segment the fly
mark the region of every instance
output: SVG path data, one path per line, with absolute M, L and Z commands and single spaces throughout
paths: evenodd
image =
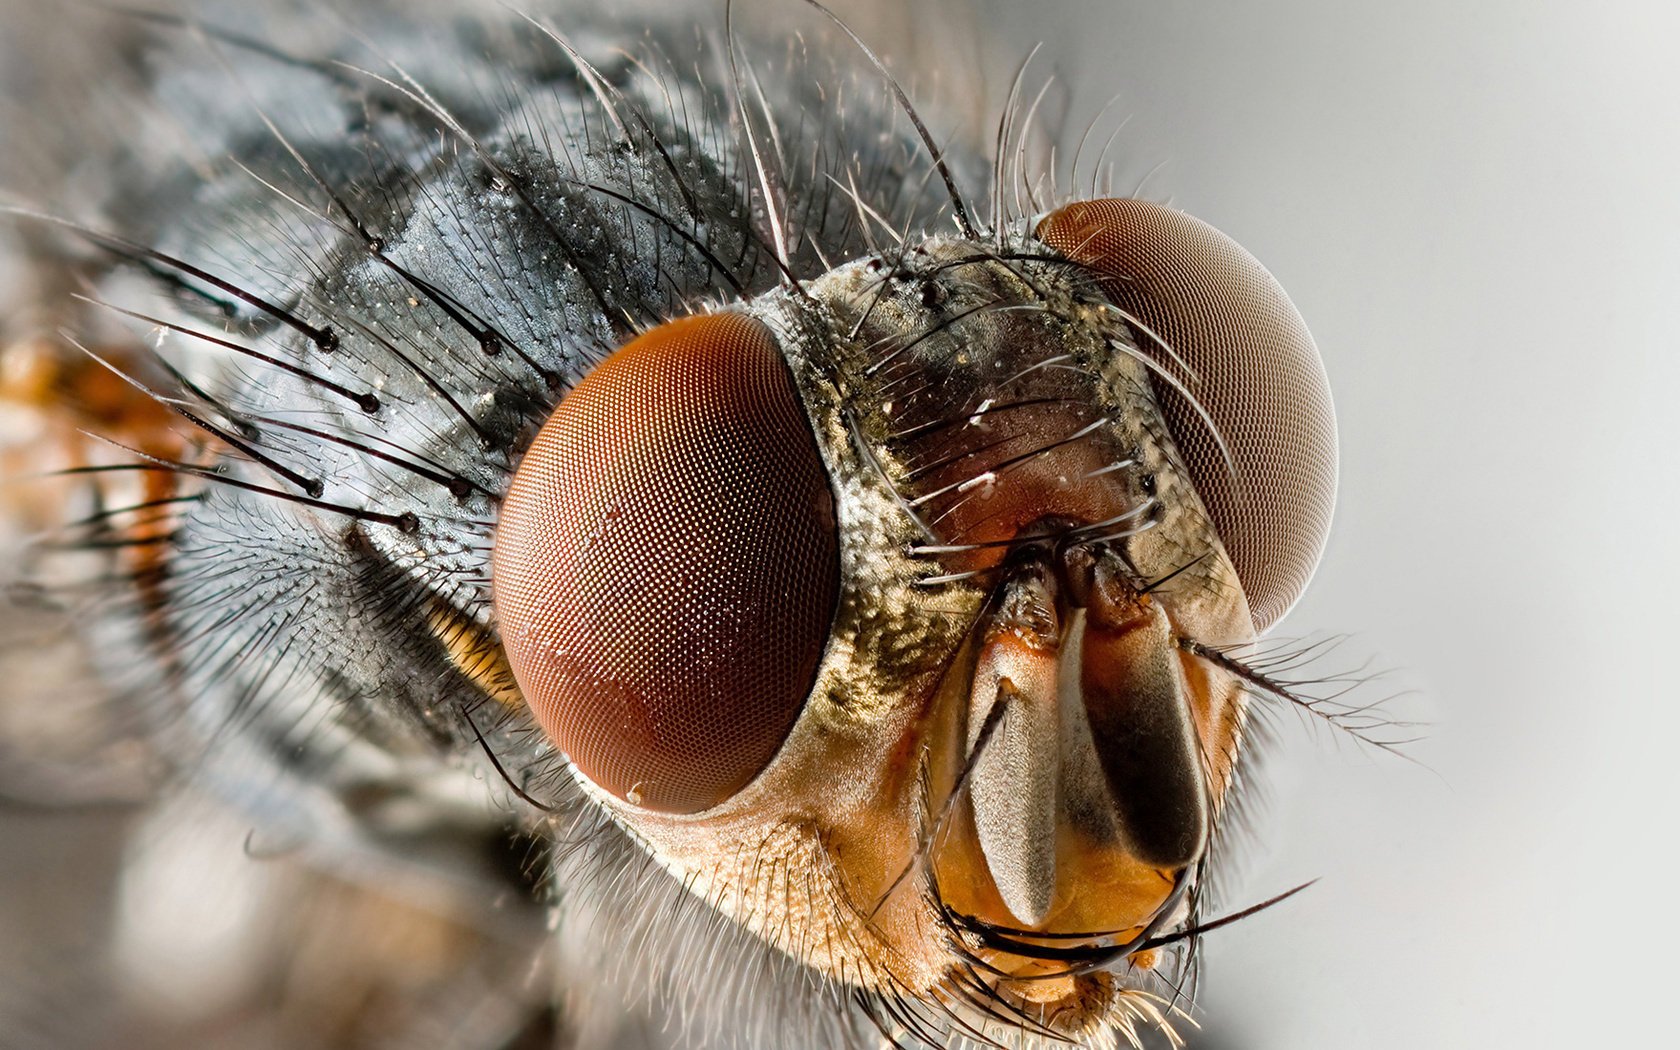
M 1250 655 L 1306 587 L 1327 538 L 1338 465 L 1327 377 L 1303 320 L 1268 271 L 1223 233 L 1170 207 L 1038 182 L 1022 196 L 1004 176 L 1024 137 L 1019 81 L 993 147 L 942 143 L 863 38 L 813 2 L 817 23 L 788 50 L 771 33 L 660 17 L 639 23 L 565 7 L 328 34 L 292 15 L 245 30 L 214 18 L 123 14 L 148 91 L 125 185 L 99 216 L 10 206 L 7 219 L 43 245 L 36 268 L 86 254 L 49 393 L 82 482 L 101 502 L 63 535 L 111 560 L 86 620 L 101 666 L 183 776 L 204 787 L 291 785 L 261 802 L 271 820 L 299 834 L 342 825 L 400 859 L 416 825 L 447 854 L 511 827 L 543 847 L 537 890 L 554 926 L 554 1045 L 620 1045 L 647 1026 L 693 1046 L 1105 1046 L 1178 1031 L 1193 986 L 1198 937 L 1247 911 L 1215 912 L 1210 893 L 1257 697 L 1314 706 Z M 93 411 L 92 384 L 120 391 L 113 414 Z

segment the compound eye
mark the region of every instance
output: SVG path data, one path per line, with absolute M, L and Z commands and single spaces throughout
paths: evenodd
M 565 396 L 527 450 L 502 504 L 493 550 L 493 602 L 509 664 L 535 719 L 582 773 L 605 791 L 644 808 L 669 813 L 697 813 L 729 799 L 770 764 L 799 716 L 826 643 L 839 589 L 837 523 L 828 475 L 788 367 L 767 327 L 745 315 L 725 313 L 684 319 L 655 328 L 614 352 Z
M 1232 458 L 1229 466 L 1213 432 L 1183 393 L 1157 375 L 1150 376 L 1167 425 L 1244 587 L 1256 629 L 1263 632 L 1284 615 L 1304 589 L 1322 554 L 1334 503 L 1337 477 L 1337 446 L 1333 409 L 1323 365 L 1306 325 L 1282 288 L 1260 263 L 1228 237 L 1203 222 L 1161 205 L 1126 198 L 1073 203 L 1045 217 L 1035 232 L 1040 241 L 1093 269 L 1110 300 L 1131 317 L 1139 348 L 1150 355 L 1202 405 Z

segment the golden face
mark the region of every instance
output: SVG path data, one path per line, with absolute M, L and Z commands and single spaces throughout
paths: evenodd
M 1031 1018 L 1049 1034 L 1086 1037 L 1155 1011 L 1125 971 L 1152 965 L 1157 938 L 1183 926 L 1243 743 L 1244 682 L 1211 654 L 1252 641 L 1297 594 L 1321 548 L 1334 479 L 1333 430 L 1317 354 L 1287 298 L 1247 254 L 1212 229 L 1154 204 L 1101 200 L 1056 211 L 1019 242 L 940 238 L 838 267 L 806 285 L 652 329 L 607 358 L 563 400 L 525 453 L 497 523 L 493 580 L 499 631 L 525 700 L 595 799 L 689 890 L 766 941 L 834 979 L 878 995 L 936 1005 L 988 1032 Z M 1259 370 L 1258 378 L 1203 378 L 1207 368 Z M 1279 370 L 1308 379 L 1299 389 L 1273 378 Z

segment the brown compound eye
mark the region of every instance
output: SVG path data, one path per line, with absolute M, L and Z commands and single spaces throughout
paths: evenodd
M 1263 632 L 1284 615 L 1304 589 L 1322 554 L 1335 498 L 1337 467 L 1335 420 L 1327 381 L 1315 343 L 1286 293 L 1258 261 L 1217 229 L 1175 210 L 1138 199 L 1103 199 L 1072 204 L 1048 215 L 1035 231 L 1039 240 L 1091 268 L 1101 278 L 1105 294 L 1141 328 L 1137 343 L 1202 404 L 1220 439 L 1182 393 L 1156 375 L 1151 378 L 1168 427 L 1244 587 L 1257 631 Z M 1219 438 L 1231 457 L 1228 465 Z
M 767 327 L 751 317 L 729 313 L 686 318 L 653 329 L 614 352 L 566 395 L 527 450 L 502 505 L 493 551 L 493 602 L 509 664 L 537 722 L 585 776 L 612 795 L 654 811 L 694 814 L 730 798 L 769 765 L 801 713 L 827 639 L 839 588 L 837 523 L 828 475 L 787 365 Z

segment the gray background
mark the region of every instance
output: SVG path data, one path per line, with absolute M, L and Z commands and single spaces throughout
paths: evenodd
M 1673 659 L 1679 618 L 1676 301 L 1680 294 L 1680 6 L 1656 2 L 1167 2 L 994 4 L 993 27 L 1013 40 L 1039 40 L 1087 113 L 1120 91 L 1116 111 L 1133 116 L 1114 153 L 1126 191 L 1161 161 L 1145 189 L 1227 230 L 1273 269 L 1309 321 L 1326 360 L 1339 412 L 1344 467 L 1336 524 L 1319 577 L 1282 632 L 1354 631 L 1347 656 L 1375 655 L 1421 693 L 1396 709 L 1432 722 L 1412 754 L 1427 769 L 1379 758 L 1287 720 L 1271 769 L 1272 802 L 1246 885 L 1256 899 L 1320 875 L 1306 895 L 1212 938 L 1204 1046 L 1255 1048 L 1551 1047 L 1661 1042 L 1659 1020 L 1673 1014 L 1672 756 L 1680 713 Z
M 1680 928 L 1669 891 L 1669 754 L 1680 720 L 1669 653 L 1676 631 L 1677 538 L 1675 294 L 1680 287 L 1680 62 L 1680 13 L 1669 3 L 1414 2 L 981 0 L 980 30 L 1011 60 L 1042 39 L 1040 65 L 1066 78 L 1069 140 L 1112 94 L 1130 122 L 1116 144 L 1117 187 L 1172 201 L 1231 233 L 1275 271 L 1315 330 L 1337 395 L 1344 469 L 1336 527 L 1319 577 L 1284 632 L 1353 631 L 1345 663 L 1373 655 L 1417 691 L 1394 710 L 1432 723 L 1407 765 L 1284 717 L 1269 771 L 1271 806 L 1247 849 L 1252 899 L 1322 876 L 1306 895 L 1212 937 L 1201 1046 L 1219 1048 L 1554 1047 L 1656 1041 L 1658 1018 L 1669 1014 L 1670 943 Z M 98 814 L 72 820 L 6 816 L 0 870 L 13 905 L 0 910 L 8 941 L 70 936 L 98 915 L 42 865 L 96 879 L 112 863 Z M 1007 77 L 987 76 L 992 108 Z

